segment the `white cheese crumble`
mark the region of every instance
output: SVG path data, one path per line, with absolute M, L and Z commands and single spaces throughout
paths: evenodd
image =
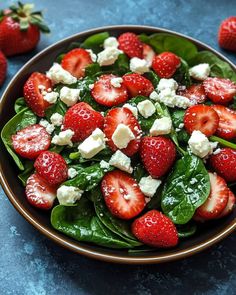
M 113 78 L 112 78 L 110 82 L 112 86 L 116 88 L 120 88 L 121 86 L 122 81 L 123 83 L 123 79 L 120 77 L 115 77 Z
M 47 120 L 43 119 L 41 119 L 39 123 L 41 126 L 45 127 L 46 131 L 50 134 L 52 134 L 55 129 L 54 125 L 50 124 Z
M 148 197 L 153 197 L 153 196 L 156 192 L 157 188 L 160 186 L 161 182 L 160 180 L 156 179 L 154 179 L 150 176 L 146 177 L 143 177 L 140 179 L 139 186 L 143 194 Z
M 95 62 L 96 62 L 97 58 L 97 55 L 90 49 L 86 49 L 86 50 L 90 55 L 92 61 Z
M 68 178 L 73 178 L 77 176 L 78 174 L 79 173 L 75 170 L 77 169 L 71 168 L 69 168 L 68 171 Z
M 59 95 L 57 92 L 51 91 L 53 92 L 46 92 L 46 94 L 43 94 L 43 99 L 47 101 L 48 103 L 53 104 L 56 102 Z
M 46 74 L 55 84 L 61 83 L 66 84 L 72 84 L 76 82 L 77 80 L 78 79 L 73 76 L 67 71 L 62 68 L 60 64 L 56 63 L 53 64 L 53 65 Z
M 106 39 L 105 40 L 103 44 L 103 46 L 105 49 L 109 47 L 113 47 L 118 48 L 119 44 L 117 38 L 113 37 L 109 37 Z
M 131 161 L 129 157 L 128 157 L 123 153 L 119 150 L 117 150 L 112 156 L 109 162 L 109 164 L 119 169 L 128 173 L 132 173 L 133 172 L 133 168 L 131 166 Z
M 156 91 L 152 91 L 149 97 L 151 99 L 155 101 L 158 101 L 159 97 L 157 92 Z
M 89 84 L 88 86 L 91 91 L 94 87 L 94 84 Z
M 62 185 L 62 186 L 58 188 L 57 192 L 57 196 L 58 200 L 61 205 L 73 204 L 78 200 L 80 199 L 83 193 L 83 191 L 76 187 L 72 186 L 68 186 Z
M 157 101 L 161 102 L 168 106 L 173 108 L 176 107 L 187 109 L 186 108 L 192 105 L 191 101 L 186 97 L 174 94 L 176 92 L 168 88 L 167 88 L 163 90 L 162 90 L 157 97 Z
M 190 76 L 197 80 L 203 81 L 203 80 L 207 79 L 207 78 L 210 74 L 210 65 L 207 63 L 201 63 L 189 69 L 189 72 Z
M 134 57 L 130 59 L 130 70 L 135 73 L 141 74 L 141 75 L 149 71 L 149 68 L 146 60 L 145 59 L 141 59 L 136 57 Z
M 151 116 L 155 113 L 156 109 L 154 105 L 149 99 L 143 101 L 138 103 L 137 107 L 140 114 L 145 118 L 147 118 Z
M 118 124 L 118 125 L 112 136 L 112 140 L 116 146 L 120 149 L 126 148 L 131 140 L 135 139 L 135 137 L 133 133 L 130 128 L 126 125 L 121 123 L 122 124 Z
M 97 62 L 98 62 L 100 66 L 106 66 L 114 64 L 115 62 L 118 58 L 118 57 L 120 53 L 121 55 L 122 51 L 114 47 L 107 47 L 97 55 Z
M 61 131 L 58 135 L 54 135 L 54 137 L 52 139 L 52 143 L 56 145 L 62 146 L 66 145 L 73 146 L 73 144 L 71 140 L 72 136 L 73 138 L 74 133 L 75 132 L 70 129 L 66 129 L 68 130 Z
M 159 119 L 157 119 L 155 120 L 150 130 L 150 134 L 151 136 L 155 136 L 169 134 L 171 132 L 172 126 L 172 122 L 170 118 L 168 117 L 163 117 Z
M 123 106 L 123 108 L 126 108 L 130 110 L 133 114 L 135 118 L 138 118 L 138 111 L 136 106 L 132 106 L 131 104 L 127 103 L 126 102 Z
M 54 113 L 50 118 L 51 123 L 55 126 L 61 126 L 63 122 L 63 116 L 58 113 Z
M 194 154 L 202 158 L 206 157 L 212 150 L 211 144 L 210 143 L 208 139 L 201 131 L 195 130 L 194 130 L 188 142 L 190 149 L 192 152 Z
M 214 152 L 213 150 L 213 154 L 216 155 L 220 153 L 221 151 L 220 147 L 219 149 L 218 147 Z
M 80 89 L 73 89 L 65 86 L 61 88 L 60 93 L 60 97 L 61 101 L 63 101 L 69 108 L 69 106 L 73 106 L 80 98 Z
M 109 169 L 110 165 L 109 163 L 103 160 L 100 162 L 100 167 L 103 169 Z
M 157 88 L 158 91 L 161 91 L 165 89 L 169 89 L 175 91 L 176 91 L 178 87 L 178 83 L 173 79 L 169 79 L 162 78 L 159 82 Z

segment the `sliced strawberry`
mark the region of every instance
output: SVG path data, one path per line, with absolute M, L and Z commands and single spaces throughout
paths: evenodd
M 210 136 L 214 134 L 216 131 L 218 127 L 219 123 L 219 118 L 216 112 L 210 106 L 204 105 L 195 105 L 190 107 L 189 107 L 185 113 L 184 120 L 184 125 L 187 131 L 187 132 L 191 134 L 194 130 L 198 130 L 205 134 L 206 136 Z
M 179 90 L 178 93 L 180 95 L 189 98 L 190 101 L 194 104 L 200 104 L 206 101 L 206 96 L 204 88 L 202 84 L 198 84 L 196 85 L 192 85 L 184 90 Z
M 31 159 L 35 159 L 41 152 L 47 150 L 49 147 L 51 142 L 51 138 L 50 136 L 44 127 L 38 124 L 36 124 L 27 127 L 18 131 L 15 135 L 12 135 L 12 143 L 13 147 L 16 152 L 16 153 L 25 158 Z
M 107 74 L 109 75 L 103 75 L 99 77 L 98 81 L 95 82 L 92 90 L 91 93 L 96 102 L 107 107 L 116 106 L 127 101 L 128 99 L 128 95 L 126 87 L 123 82 L 122 82 L 120 87 L 114 87 L 111 83 L 112 78 L 116 78 L 118 77 L 112 74 Z
M 210 77 L 205 80 L 204 80 L 203 84 L 205 91 L 206 95 L 216 104 L 226 104 L 230 102 L 236 94 L 236 84 L 229 80 L 230 79 L 218 78 L 212 78 Z
M 205 203 L 199 207 L 196 211 L 196 214 L 201 217 L 207 220 L 216 218 L 222 213 L 226 206 L 228 201 L 229 195 L 229 191 L 226 183 L 224 179 L 219 176 L 215 173 L 209 173 L 211 188 L 210 194 Z
M 139 148 L 142 132 L 142 131 L 139 124 L 137 120 L 129 109 L 125 108 L 115 108 L 110 110 L 105 118 L 104 126 L 104 130 L 103 130 L 108 140 L 107 143 L 112 150 L 115 151 L 119 148 L 115 145 L 112 139 L 112 136 L 116 129 L 119 124 L 123 124 L 128 126 L 131 130 L 133 133 L 135 137 L 135 139 L 131 140 L 126 148 L 120 150 L 128 156 L 131 156 L 137 152 Z
M 47 91 L 49 90 L 47 89 L 52 89 L 52 83 L 50 79 L 45 75 L 37 72 L 34 72 L 28 79 L 25 84 L 24 87 L 24 96 L 25 100 L 28 105 L 37 116 L 41 117 L 45 116 L 45 111 L 50 105 L 46 100 L 45 101 L 42 94 L 42 90 Z
M 155 53 L 151 46 L 148 45 L 143 43 L 143 59 L 145 59 L 148 65 L 149 66 L 151 67 L 153 59 L 155 55 Z
M 52 208 L 54 201 L 56 197 L 56 189 L 55 187 L 50 185 L 42 178 L 36 173 L 34 173 L 28 178 L 26 186 L 26 191 L 25 189 L 27 199 L 31 205 L 38 208 L 47 210 L 51 208 Z
M 79 79 L 79 78 L 84 77 L 85 73 L 85 69 L 89 64 L 93 63 L 89 52 L 84 49 L 80 48 L 75 48 L 77 49 L 74 49 L 65 54 L 61 62 L 61 66 L 75 77 Z
M 221 213 L 217 218 L 221 218 L 226 216 L 230 214 L 233 210 L 235 206 L 236 200 L 236 198 L 234 194 L 230 189 L 229 192 L 229 196 L 227 204 L 223 211 Z
M 130 176 L 124 172 L 118 170 L 114 170 L 116 171 L 109 172 L 105 175 L 102 181 L 101 186 L 102 193 L 106 204 L 108 208 L 114 216 L 119 218 L 128 220 L 136 216 L 141 213 L 145 206 L 145 198 L 138 185 L 136 181 Z
M 155 56 L 153 60 L 152 67 L 157 74 L 160 78 L 171 78 L 174 74 L 179 66 L 180 66 L 181 62 L 180 58 L 178 56 L 171 52 L 164 52 L 160 54 Z
M 134 57 L 142 58 L 143 52 L 143 45 L 136 34 L 128 32 L 121 34 L 118 39 L 119 47 L 120 51 L 121 50 L 131 58 Z
M 216 133 L 218 136 L 223 138 L 229 140 L 235 137 L 236 137 L 236 111 L 230 109 L 226 107 L 219 105 L 213 105 L 212 107 L 217 113 L 219 117 L 219 125 L 217 129 Z
M 220 47 L 224 48 L 229 50 L 236 51 L 236 16 L 233 16 L 226 19 L 221 23 L 218 34 L 218 40 Z
M 135 73 L 131 73 L 133 74 L 127 74 L 123 76 L 123 82 L 126 87 L 127 87 L 130 97 L 134 97 L 138 95 L 149 96 L 154 89 L 154 88 L 151 82 L 147 79 L 139 74 Z

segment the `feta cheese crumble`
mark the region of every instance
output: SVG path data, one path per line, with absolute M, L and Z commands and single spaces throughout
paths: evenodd
M 69 107 L 74 105 L 80 98 L 80 89 L 73 89 L 65 86 L 61 88 L 60 93 L 60 97 L 61 101 L 62 101 Z
M 178 83 L 173 79 L 169 79 L 162 78 L 159 82 L 157 88 L 158 91 L 161 91 L 165 89 L 169 89 L 173 91 L 176 91 L 178 87 Z
M 73 144 L 71 140 L 72 136 L 73 138 L 74 133 L 75 132 L 70 129 L 66 129 L 68 130 L 61 131 L 58 135 L 54 135 L 54 137 L 52 139 L 52 143 L 56 145 L 62 146 L 66 145 L 73 146 Z
M 160 180 L 156 179 L 154 179 L 150 176 L 146 177 L 143 177 L 140 179 L 139 186 L 143 194 L 148 197 L 153 197 L 156 192 L 157 188 L 160 186 L 161 182 Z
M 119 150 L 117 150 L 112 156 L 109 162 L 109 164 L 119 169 L 128 173 L 132 173 L 133 172 L 133 168 L 131 166 L 131 159 L 128 157 L 123 153 Z
M 109 163 L 103 160 L 100 162 L 100 167 L 103 169 L 109 169 L 110 165 Z
M 90 49 L 86 49 L 86 50 L 90 55 L 92 61 L 95 62 L 96 62 L 97 58 L 97 55 Z
M 56 102 L 59 95 L 57 92 L 51 91 L 53 92 L 46 92 L 46 94 L 43 94 L 43 99 L 47 101 L 48 103 L 53 104 Z
M 39 123 L 40 125 L 44 127 L 49 134 L 52 134 L 55 129 L 54 125 L 50 124 L 47 120 L 43 119 L 41 119 Z
M 152 91 L 149 97 L 151 100 L 158 101 L 159 97 L 157 92 L 156 91 Z
M 210 65 L 207 63 L 201 63 L 189 69 L 189 72 L 190 76 L 197 80 L 203 81 L 203 80 L 207 79 L 207 78 L 210 74 Z
M 98 62 L 100 66 L 106 66 L 114 64 L 115 62 L 118 58 L 118 57 L 120 53 L 121 55 L 122 51 L 114 47 L 107 47 L 97 55 L 97 62 Z
M 190 149 L 192 152 L 194 154 L 202 158 L 206 157 L 212 150 L 211 144 L 210 143 L 207 137 L 200 131 L 198 131 L 194 130 L 188 142 Z
M 135 137 L 133 133 L 130 128 L 126 125 L 121 123 L 122 124 L 118 124 L 118 125 L 112 136 L 112 140 L 116 146 L 120 149 L 126 148 L 131 140 L 135 139 Z
M 186 97 L 178 95 L 175 94 L 175 91 L 168 88 L 162 90 L 157 97 L 157 101 L 161 102 L 168 106 L 173 108 L 176 107 L 187 109 L 186 108 L 192 105 L 191 101 Z
M 51 123 L 55 126 L 61 126 L 63 122 L 63 116 L 58 113 L 54 113 L 50 118 Z
M 56 63 L 53 64 L 53 65 L 46 74 L 46 76 L 52 80 L 55 84 L 61 83 L 66 84 L 72 84 L 76 82 L 77 80 L 77 78 L 73 76 L 67 71 L 62 68 L 60 64 Z
M 141 74 L 141 75 L 149 71 L 149 68 L 146 60 L 145 59 L 141 59 L 136 57 L 134 57 L 130 59 L 130 70 L 135 73 Z
M 118 48 L 119 44 L 117 38 L 113 37 L 109 37 L 106 39 L 105 40 L 103 44 L 103 46 L 105 49 L 109 47 L 113 47 Z
M 114 77 L 116 78 L 112 78 L 110 82 L 112 86 L 116 88 L 120 88 L 121 86 L 122 81 L 123 83 L 123 79 L 120 77 Z
M 132 112 L 136 119 L 137 117 L 138 119 L 138 111 L 136 106 L 132 106 L 131 104 L 127 103 L 126 102 L 123 106 L 123 108 L 127 108 L 128 109 Z
M 58 188 L 57 193 L 57 198 L 59 202 L 59 204 L 64 205 L 70 204 L 74 204 L 76 201 L 80 199 L 83 193 L 83 191 L 76 187 L 72 186 L 68 186 L 62 185 L 62 186 Z
M 170 118 L 168 117 L 162 117 L 164 118 L 156 119 L 154 122 L 150 130 L 150 134 L 151 136 L 155 136 L 169 134 L 171 132 L 172 126 L 172 122 Z
M 138 103 L 137 107 L 140 114 L 145 118 L 147 118 L 151 116 L 155 113 L 156 109 L 154 105 L 149 99 L 143 101 Z
M 78 171 L 77 173 L 76 169 L 73 168 L 69 168 L 68 171 L 68 176 L 69 178 L 73 178 L 77 176 L 78 175 Z

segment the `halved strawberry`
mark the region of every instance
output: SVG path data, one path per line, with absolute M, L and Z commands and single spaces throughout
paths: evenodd
M 180 95 L 189 98 L 190 101 L 194 104 L 200 104 L 206 101 L 206 96 L 204 88 L 202 84 L 195 84 L 197 85 L 192 85 L 184 90 L 179 90 L 178 93 Z
M 223 138 L 229 140 L 235 137 L 236 137 L 236 111 L 220 105 L 213 105 L 212 107 L 217 113 L 219 117 L 219 125 L 217 129 L 216 133 L 218 136 Z
M 147 45 L 148 44 L 143 43 L 143 59 L 145 59 L 147 63 L 147 65 L 151 67 L 153 59 L 155 55 L 155 53 L 151 46 Z
M 180 66 L 181 62 L 180 58 L 178 56 L 171 52 L 164 52 L 155 56 L 152 63 L 152 67 L 159 77 L 164 78 L 171 78 L 174 74 L 179 66 Z
M 145 206 L 145 198 L 139 187 L 137 182 L 129 175 L 124 172 L 117 170 L 107 173 L 104 177 L 101 184 L 101 188 L 104 199 L 107 206 L 113 215 L 119 218 L 128 220 L 136 216 L 141 213 Z
M 142 58 L 143 49 L 143 45 L 136 34 L 128 32 L 121 34 L 118 39 L 119 47 L 120 51 L 121 50 L 131 58 L 134 57 Z
M 27 126 L 26 128 L 20 130 L 14 135 L 12 135 L 12 143 L 13 147 L 16 152 L 16 153 L 25 158 L 31 159 L 35 159 L 41 152 L 47 150 L 49 147 L 51 142 L 51 138 L 49 134 L 44 127 L 38 124 L 34 124 L 36 125 Z
M 111 85 L 111 81 L 112 79 L 118 77 L 112 74 L 107 74 L 109 75 L 103 75 L 99 77 L 98 81 L 95 82 L 91 94 L 95 100 L 97 102 L 102 105 L 110 107 L 112 106 L 116 106 L 127 101 L 128 99 L 128 95 L 126 87 L 124 83 L 123 84 L 122 82 L 120 87 L 115 87 Z
M 233 192 L 229 189 L 229 196 L 228 201 L 226 206 L 219 216 L 216 218 L 221 218 L 226 216 L 232 212 L 234 208 L 236 202 L 236 198 Z
M 89 64 L 93 63 L 89 52 L 84 49 L 80 48 L 75 48 L 77 49 L 74 49 L 65 54 L 61 62 L 61 66 L 75 77 L 79 79 L 79 78 L 84 77 L 85 73 L 85 69 Z
M 52 89 L 52 83 L 50 79 L 45 75 L 38 72 L 34 72 L 28 79 L 24 85 L 24 89 L 23 89 L 25 101 L 35 114 L 40 117 L 44 117 L 45 115 L 45 110 L 51 105 L 45 100 L 44 99 L 42 93 L 42 88 L 46 88 L 43 90 L 48 91 L 48 89 Z
M 221 24 L 219 28 L 218 35 L 218 41 L 220 46 L 225 49 L 233 51 L 236 51 L 236 16 L 232 16 L 227 18 L 221 23 Z
M 203 84 L 205 91 L 206 95 L 216 104 L 226 104 L 230 102 L 236 94 L 236 84 L 230 80 L 229 79 L 219 78 L 215 77 L 215 78 L 210 77 L 205 80 L 204 80 Z
M 147 79 L 141 75 L 136 73 L 131 73 L 133 74 L 127 74 L 123 76 L 123 82 L 126 87 L 127 87 L 130 97 L 134 97 L 138 95 L 149 96 L 154 89 L 154 88 L 151 82 Z
M 210 106 L 204 105 L 195 105 L 190 107 L 189 107 L 185 113 L 184 120 L 184 125 L 187 131 L 187 132 L 191 134 L 194 130 L 198 130 L 205 134 L 206 136 L 210 136 L 214 134 L 216 131 L 218 127 L 219 123 L 219 118 L 216 112 Z
M 128 156 L 131 156 L 137 152 L 139 148 L 142 132 L 142 131 L 139 124 L 137 120 L 129 109 L 125 108 L 114 108 L 109 111 L 105 117 L 104 128 L 103 130 L 108 140 L 107 143 L 112 150 L 115 151 L 119 148 L 115 145 L 112 139 L 112 136 L 116 129 L 118 125 L 122 123 L 122 124 L 126 125 L 130 128 L 133 133 L 135 137 L 135 139 L 131 140 L 126 148 L 120 150 Z
M 25 189 L 27 199 L 31 205 L 38 208 L 47 210 L 51 208 L 52 208 L 54 201 L 56 197 L 56 189 L 55 187 L 50 185 L 42 178 L 36 173 L 33 173 L 28 179 L 26 185 L 26 191 Z
M 196 211 L 196 214 L 201 217 L 207 220 L 216 218 L 222 213 L 226 206 L 228 201 L 229 195 L 229 191 L 226 183 L 224 179 L 219 176 L 215 173 L 210 173 L 209 171 L 209 173 L 211 188 L 210 194 L 205 203 L 199 207 Z

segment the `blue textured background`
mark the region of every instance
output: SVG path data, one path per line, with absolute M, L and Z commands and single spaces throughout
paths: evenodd
M 63 294 L 77 294 L 81 295 L 90 294 L 129 294 L 145 295 L 158 294 L 210 294 L 228 295 L 235 294 L 236 282 L 236 238 L 234 234 L 209 250 L 190 258 L 178 262 L 161 265 L 145 266 L 122 266 L 94 261 L 67 251 L 61 248 L 41 235 L 17 213 L 0 187 L 0 294 L 24 294 L 28 295 Z M 32 56 L 37 52 L 56 41 L 75 33 L 94 27 L 113 24 L 140 24 L 156 26 L 172 29 L 196 38 L 218 49 L 216 37 L 218 26 L 222 19 L 236 13 L 235 0 L 218 0 L 158 1 L 150 0 L 128 1 L 122 0 L 104 1 L 100 0 L 88 1 L 39 0 L 34 2 L 38 9 L 44 10 L 46 20 L 52 31 L 50 35 L 42 37 L 40 44 L 36 50 L 30 54 L 9 59 L 9 67 L 7 80 L 1 90 L 2 91 L 16 71 Z M 12 3 L 12 1 L 1 1 L 0 6 L 4 7 Z M 236 62 L 236 58 L 234 54 L 225 53 L 232 61 Z

